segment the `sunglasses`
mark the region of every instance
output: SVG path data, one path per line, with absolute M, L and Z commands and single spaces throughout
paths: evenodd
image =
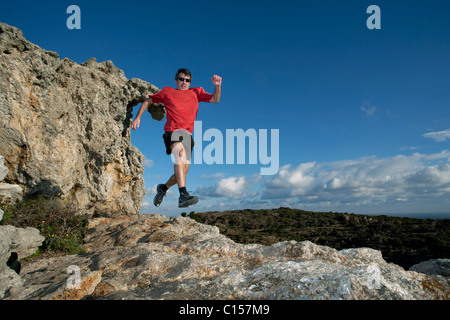
M 178 80 L 182 82 L 184 82 L 184 81 L 188 83 L 190 83 L 191 80 L 187 78 L 179 77 L 178 76 Z

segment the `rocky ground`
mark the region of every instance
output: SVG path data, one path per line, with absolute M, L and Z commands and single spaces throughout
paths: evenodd
M 354 300 L 417 299 L 449 299 L 450 285 L 448 278 L 441 275 L 429 275 L 413 271 L 406 271 L 397 265 L 384 261 L 380 251 L 367 248 L 338 250 L 305 241 L 301 242 L 289 241 L 273 244 L 269 246 L 254 244 L 238 244 L 221 234 L 217 227 L 200 224 L 189 218 L 180 217 L 172 218 L 160 215 L 142 215 L 116 218 L 99 218 L 91 220 L 90 232 L 86 239 L 88 253 L 83 255 L 43 258 L 24 264 L 21 273 L 22 283 L 6 290 L 3 298 L 7 300 L 24 299 L 168 299 L 315 299 L 319 300 L 338 299 Z

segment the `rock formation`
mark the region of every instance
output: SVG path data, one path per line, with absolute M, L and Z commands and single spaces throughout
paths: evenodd
M 79 65 L 67 58 L 60 60 L 57 53 L 45 50 L 26 40 L 20 30 L 0 22 L 0 153 L 5 159 L 5 165 L 10 169 L 5 179 L 4 187 L 8 184 L 15 184 L 22 188 L 24 196 L 39 194 L 50 196 L 60 194 L 76 204 L 82 212 L 98 216 L 113 216 L 139 213 L 145 190 L 143 178 L 143 155 L 130 143 L 130 127 L 133 107 L 146 99 L 147 95 L 159 91 L 156 87 L 139 79 L 127 79 L 122 71 L 108 61 L 97 63 L 94 58 Z M 155 119 L 161 120 L 166 113 L 162 106 L 153 106 L 149 110 Z
M 385 262 L 380 251 L 364 248 L 337 250 L 307 241 L 301 242 L 289 241 L 268 246 L 253 244 L 237 244 L 220 233 L 217 227 L 200 224 L 189 218 L 180 217 L 172 218 L 161 215 L 142 215 L 116 218 L 99 218 L 91 220 L 90 233 L 86 239 L 89 252 L 83 255 L 44 259 L 24 265 L 22 273 L 24 283 L 10 290 L 5 299 L 243 299 L 406 299 L 450 299 L 450 284 L 448 278 L 438 275 L 428 275 L 412 271 L 406 271 L 397 265 Z M 77 287 L 73 286 L 74 274 L 71 270 L 78 270 L 79 279 Z

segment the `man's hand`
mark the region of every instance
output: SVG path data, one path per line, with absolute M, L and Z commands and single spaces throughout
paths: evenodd
M 138 118 L 136 118 L 132 123 L 131 127 L 133 130 L 137 130 L 137 128 L 139 128 L 140 123 L 140 119 Z
M 222 78 L 220 76 L 216 75 L 215 75 L 211 78 L 213 85 L 217 86 L 221 86 L 222 80 Z
M 137 130 L 137 128 L 139 128 L 140 123 L 140 119 L 144 113 L 147 109 L 150 104 L 152 104 L 152 100 L 150 97 L 143 102 L 135 119 L 132 123 L 131 127 L 133 130 Z

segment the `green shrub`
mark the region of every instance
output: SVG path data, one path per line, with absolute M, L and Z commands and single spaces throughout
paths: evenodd
M 85 253 L 85 249 L 83 245 L 83 239 L 87 231 L 87 218 L 83 216 L 77 215 L 74 206 L 67 201 L 58 197 L 53 197 L 49 199 L 40 196 L 39 198 L 26 200 L 15 204 L 3 205 L 4 217 L 0 223 L 4 225 L 11 225 L 22 228 L 31 227 L 38 229 L 45 238 L 41 248 L 41 252 L 60 252 L 68 254 L 81 254 Z

